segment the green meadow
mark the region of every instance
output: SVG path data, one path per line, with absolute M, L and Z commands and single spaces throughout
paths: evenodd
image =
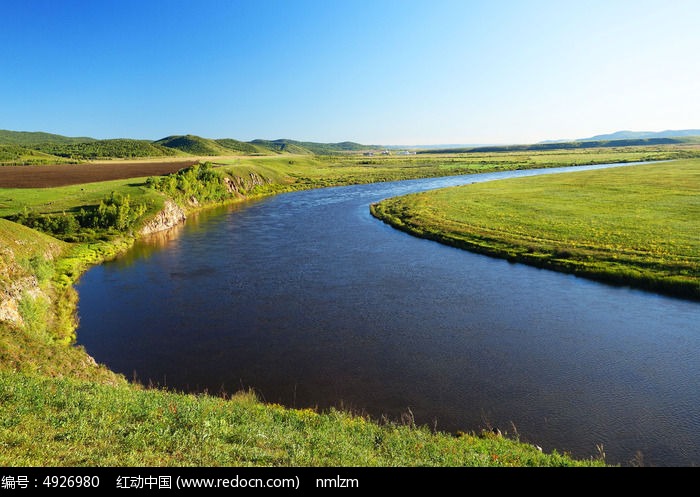
M 575 274 L 620 285 L 627 285 L 700 300 L 700 159 L 675 162 L 497 181 L 422 193 L 387 200 L 371 207 L 373 214 L 391 225 L 415 235 L 466 249 L 537 266 Z

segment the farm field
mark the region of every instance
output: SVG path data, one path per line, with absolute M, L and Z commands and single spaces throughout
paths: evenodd
M 27 166 L 6 166 L 0 167 L 0 188 L 47 188 L 132 178 L 168 174 L 198 162 L 187 158 L 186 160 L 155 161 L 93 163 L 87 164 Z

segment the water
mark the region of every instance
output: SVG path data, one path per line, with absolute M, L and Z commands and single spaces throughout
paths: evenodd
M 131 378 L 188 391 L 230 392 L 253 387 L 264 400 L 299 407 L 341 406 L 378 417 L 398 418 L 410 409 L 417 422 L 452 431 L 496 427 L 544 447 L 586 458 L 597 454 L 596 445 L 602 444 L 609 462 L 626 464 L 636 458 L 653 465 L 699 465 L 700 459 L 700 304 L 602 284 L 462 251 L 401 233 L 370 217 L 369 203 L 402 193 L 536 172 L 514 172 L 336 188 L 287 194 L 193 217 L 183 227 L 141 243 L 123 257 L 90 270 L 81 279 L 78 341 L 99 361 Z

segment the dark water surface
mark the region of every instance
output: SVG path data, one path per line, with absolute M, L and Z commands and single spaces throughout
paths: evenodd
M 80 280 L 79 341 L 96 360 L 125 375 L 178 389 L 234 392 L 252 386 L 264 400 L 294 406 L 339 406 L 396 418 L 410 408 L 417 421 L 450 431 L 498 427 L 550 450 L 554 448 L 585 458 L 596 454 L 596 444 L 602 444 L 609 462 L 625 464 L 641 455 L 647 465 L 700 465 L 700 304 L 612 286 L 482 256 L 405 235 L 370 217 L 369 203 L 399 194 L 495 178 L 531 175 L 533 170 L 325 189 L 287 194 L 193 217 L 183 227 L 139 244 L 125 256 L 92 269 Z

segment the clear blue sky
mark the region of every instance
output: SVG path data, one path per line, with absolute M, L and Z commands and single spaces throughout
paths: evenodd
M 158 138 L 173 134 L 191 133 L 214 138 L 287 138 L 328 142 L 350 140 L 370 144 L 521 143 L 560 138 L 579 138 L 623 129 L 646 130 L 700 128 L 700 1 L 694 0 L 183 0 L 0 0 L 0 129 L 54 132 L 72 136 Z

